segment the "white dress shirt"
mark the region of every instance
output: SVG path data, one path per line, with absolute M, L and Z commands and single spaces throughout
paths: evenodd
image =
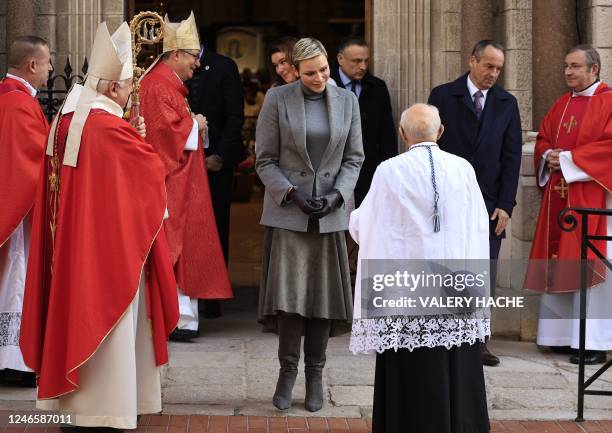
M 487 97 L 487 94 L 489 90 L 490 89 L 486 89 L 482 90 L 477 87 L 471 80 L 469 75 L 468 73 L 467 81 L 467 85 L 470 95 L 472 101 L 473 103 L 475 98 L 474 95 L 475 93 L 480 90 L 482 92 L 483 96 L 482 101 L 482 109 L 484 110 Z
M 346 90 L 353 90 L 351 89 L 352 81 L 354 81 L 343 72 L 341 67 L 337 67 L 339 68 L 339 75 L 342 82 Z M 360 80 L 356 80 L 355 91 L 356 96 L 359 97 L 361 93 L 362 89 L 362 86 Z

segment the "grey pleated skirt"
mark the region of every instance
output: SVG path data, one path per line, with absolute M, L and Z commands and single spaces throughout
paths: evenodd
M 332 320 L 330 335 L 334 337 L 351 331 L 353 301 L 345 232 L 321 233 L 317 231 L 299 232 L 277 228 L 267 227 L 264 235 L 261 282 L 259 296 L 258 319 L 266 331 L 277 332 L 277 315 L 281 312 L 297 314 L 305 318 L 322 318 Z

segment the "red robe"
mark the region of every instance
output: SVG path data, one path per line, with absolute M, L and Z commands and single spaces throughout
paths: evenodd
M 93 110 L 85 123 L 77 168 L 61 165 L 72 112 L 62 117 L 56 134 L 56 153 L 59 157 L 59 200 L 56 210 L 56 232 L 53 240 L 50 228 L 54 208 L 49 180 L 53 158 L 47 156 L 44 175 L 38 185 L 24 301 L 20 345 L 26 364 L 38 374 L 38 399 L 54 398 L 77 390 L 79 385 L 78 368 L 92 356 L 104 339 L 113 329 L 136 296 L 143 268 L 147 277 L 146 294 L 148 314 L 151 322 L 157 366 L 167 362 L 166 338 L 179 321 L 177 291 L 164 233 L 161 229 L 166 202 L 163 166 L 156 153 L 127 122 L 102 110 Z
M 41 165 L 44 155 L 49 126 L 41 108 L 36 98 L 31 96 L 26 86 L 18 81 L 10 78 L 6 78 L 0 82 L 0 173 L 2 173 L 2 182 L 0 182 L 0 201 L 2 208 L 0 215 L 0 246 L 6 242 L 33 206 Z
M 570 106 L 571 92 L 562 96 L 544 118 L 537 138 L 534 156 L 536 175 L 543 155 L 549 149 L 560 148 L 572 152 L 573 162 L 594 178 L 602 178 L 602 182 L 574 182 L 568 185 L 568 191 L 560 191 L 561 171 L 552 172 L 549 180 L 543 189 L 542 199 L 530 255 L 530 261 L 525 280 L 524 287 L 531 290 L 554 293 L 574 292 L 580 290 L 580 226 L 571 232 L 561 231 L 557 221 L 558 214 L 566 207 L 591 208 L 606 209 L 605 188 L 612 186 L 612 178 L 603 179 L 609 175 L 609 168 L 612 164 L 612 147 L 606 148 L 605 140 L 600 142 L 606 126 L 606 120 L 602 118 L 605 102 L 612 94 L 606 84 L 600 84 L 593 97 L 576 97 Z M 591 216 L 589 220 L 589 234 L 607 235 L 606 217 Z M 603 268 L 599 261 L 595 267 L 596 272 L 589 272 L 589 286 L 602 282 Z M 594 241 L 598 248 L 605 256 L 606 252 L 606 242 Z M 595 255 L 589 250 L 588 258 L 594 259 Z M 572 123 L 577 126 L 572 129 Z
M 186 99 L 188 91 L 175 73 L 164 62 L 159 62 L 141 81 L 141 113 L 147 125 L 147 139 L 156 149 L 165 165 L 169 218 L 165 225 L 172 261 L 180 290 L 189 297 L 207 299 L 225 299 L 233 297 L 232 290 L 218 235 L 209 187 L 201 136 L 199 140 L 197 151 L 185 151 L 184 148 L 194 123 Z

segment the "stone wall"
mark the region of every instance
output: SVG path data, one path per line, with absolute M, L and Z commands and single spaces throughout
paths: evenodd
M 6 30 L 6 16 L 7 0 L 0 0 L 0 75 L 4 74 L 7 68 L 6 62 L 7 60 L 7 53 Z
M 432 0 L 431 23 L 431 88 L 454 79 L 462 73 L 461 34 L 462 28 L 461 17 L 461 0 Z
M 581 18 L 581 38 L 583 43 L 590 43 L 597 49 L 600 54 L 602 62 L 602 72 L 601 77 L 604 82 L 612 83 L 612 0 L 578 0 L 578 2 Z
M 440 1 L 434 0 L 375 0 L 373 10 L 373 63 L 374 73 L 385 80 L 389 89 L 396 124 L 402 109 L 414 103 L 426 101 L 431 87 L 432 71 L 431 67 L 432 21 L 431 13 L 432 9 L 432 3 L 437 3 L 440 9 Z M 447 60 L 446 54 L 442 54 L 437 60 L 451 63 L 450 56 Z M 437 40 L 438 45 L 443 46 L 442 42 Z
M 98 23 L 106 20 L 111 34 L 123 20 L 124 4 L 123 0 L 34 0 L 27 2 L 19 0 L 19 7 L 28 6 L 34 15 L 34 27 L 33 32 L 49 41 L 54 66 L 61 68 L 61 73 L 68 58 L 75 72 L 79 71 L 92 45 Z M 0 0 L 0 73 L 4 74 L 6 70 L 6 55 L 8 48 L 7 33 L 11 33 L 11 22 L 6 22 L 15 19 L 11 14 L 7 14 L 7 5 L 15 0 Z

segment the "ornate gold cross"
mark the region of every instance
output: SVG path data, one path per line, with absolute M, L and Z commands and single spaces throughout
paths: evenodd
M 568 190 L 569 190 L 568 185 L 565 181 L 564 178 L 561 178 L 558 184 L 552 188 L 560 195 L 562 199 L 566 198 Z
M 574 115 L 571 115 L 569 121 L 563 123 L 563 126 L 566 130 L 567 134 L 570 134 L 574 126 L 577 126 L 577 122 Z

